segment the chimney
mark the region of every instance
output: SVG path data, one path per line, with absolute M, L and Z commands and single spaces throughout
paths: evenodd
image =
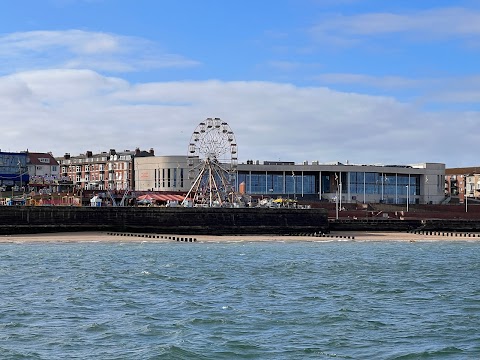
M 86 153 L 86 157 L 89 158 L 91 158 L 93 155 L 92 151 L 87 151 Z
M 135 156 L 141 155 L 140 154 L 140 149 L 137 147 L 135 150 Z
M 116 153 L 115 149 L 110 149 L 110 155 L 115 155 Z
M 70 153 L 65 153 L 64 155 L 64 159 L 70 159 Z
M 150 148 L 149 152 L 153 157 L 154 153 L 154 149 L 152 148 Z

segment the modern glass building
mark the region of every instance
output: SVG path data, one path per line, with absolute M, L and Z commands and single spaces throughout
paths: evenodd
M 253 195 L 266 195 L 274 197 L 283 197 L 310 200 L 336 201 L 337 197 L 344 203 L 388 203 L 392 204 L 411 203 L 440 203 L 445 199 L 444 184 L 445 164 L 429 163 L 413 165 L 354 165 L 337 163 L 333 164 L 304 163 L 299 165 L 289 162 L 266 162 L 262 163 L 250 161 L 245 164 L 238 164 L 238 191 Z
M 297 164 L 293 162 L 247 161 L 238 165 L 238 171 L 234 180 L 236 190 L 247 195 L 290 198 L 300 200 L 321 200 L 334 202 L 337 198 L 344 203 L 388 203 L 392 204 L 419 203 L 440 203 L 445 200 L 445 165 L 438 163 L 427 163 L 412 165 L 357 165 L 336 163 L 332 164 L 319 164 L 318 162 Z M 189 177 L 189 169 L 186 156 L 157 156 L 135 159 L 135 191 L 164 191 L 185 192 L 190 189 L 193 178 Z

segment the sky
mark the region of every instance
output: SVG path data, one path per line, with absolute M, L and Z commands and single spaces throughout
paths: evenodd
M 480 122 L 480 2 L 472 0 L 387 1 L 383 0 L 257 0 L 228 1 L 219 0 L 3 0 L 0 4 L 0 151 L 52 152 L 54 156 L 77 155 L 90 151 L 154 149 L 156 155 L 187 155 L 192 134 L 206 118 L 217 117 L 228 123 L 235 135 L 240 163 L 253 160 L 364 164 L 413 164 L 429 162 L 445 163 L 447 167 L 474 166 L 479 164 L 476 154 Z

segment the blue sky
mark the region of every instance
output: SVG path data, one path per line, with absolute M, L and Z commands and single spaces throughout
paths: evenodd
M 478 165 L 474 151 L 480 127 L 480 73 L 478 69 L 480 49 L 480 4 L 476 1 L 450 1 L 310 0 L 248 1 L 46 0 L 4 0 L 0 9 L 0 117 L 3 129 L 0 149 L 4 151 L 52 151 L 55 156 L 114 149 L 154 148 L 158 156 L 186 154 L 191 135 L 198 123 L 208 117 L 219 117 L 228 122 L 235 134 L 241 162 L 250 159 L 266 160 L 303 161 L 400 164 L 443 161 L 448 167 Z

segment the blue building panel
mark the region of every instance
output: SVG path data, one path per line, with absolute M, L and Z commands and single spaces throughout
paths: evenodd
M 0 152 L 0 185 L 5 186 L 18 186 L 25 185 L 29 182 L 29 177 L 27 169 L 27 153 L 22 153 Z

